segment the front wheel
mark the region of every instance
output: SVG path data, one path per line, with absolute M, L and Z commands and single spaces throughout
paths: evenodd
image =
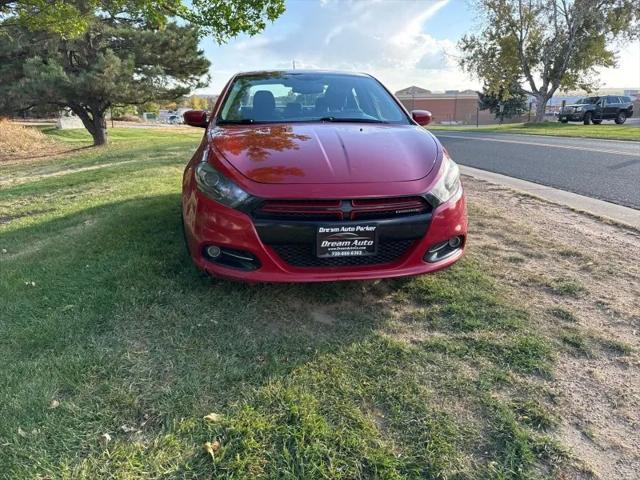
M 627 118 L 627 116 L 625 112 L 621 111 L 622 112 L 619 112 L 615 119 L 615 123 L 618 124 L 624 124 Z
M 568 119 L 560 119 L 561 124 L 562 123 L 566 123 L 564 124 L 568 123 Z
M 584 125 L 590 125 L 592 120 L 592 113 L 590 112 L 586 112 L 583 120 Z
M 596 125 L 600 125 L 602 122 L 602 120 L 592 120 L 592 123 Z

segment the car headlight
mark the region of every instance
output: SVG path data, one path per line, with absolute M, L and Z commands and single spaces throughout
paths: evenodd
M 208 150 L 205 148 L 201 162 L 195 167 L 195 179 L 199 190 L 210 198 L 231 208 L 235 208 L 245 203 L 251 198 L 250 194 L 246 192 L 214 168 L 208 161 Z
M 579 112 L 583 110 L 583 107 L 579 106 L 574 109 L 576 110 L 574 111 Z
M 455 195 L 461 187 L 460 176 L 460 171 L 458 166 L 449 156 L 445 149 L 443 152 L 443 161 L 439 175 L 440 175 L 439 179 L 429 193 L 433 197 L 437 200 L 438 205 L 447 201 Z

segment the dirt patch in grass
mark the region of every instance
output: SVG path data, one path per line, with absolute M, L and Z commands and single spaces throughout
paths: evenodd
M 16 124 L 7 120 L 0 119 L 0 162 L 2 163 L 22 161 L 48 157 L 72 150 L 74 148 L 54 140 L 35 128 Z
M 549 387 L 553 395 L 552 409 L 560 420 L 556 436 L 571 452 L 575 459 L 574 470 L 566 474 L 571 478 L 636 479 L 640 468 L 640 337 L 640 232 L 602 222 L 580 213 L 471 178 L 466 178 L 466 183 L 471 222 L 469 245 L 470 254 L 492 265 L 494 277 L 507 286 L 514 299 L 531 312 L 535 326 L 560 348 Z

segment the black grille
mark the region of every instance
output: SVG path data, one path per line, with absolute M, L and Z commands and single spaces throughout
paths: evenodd
M 409 248 L 413 244 L 414 240 L 398 240 L 390 241 L 382 241 L 378 246 L 378 250 L 376 255 L 366 256 L 342 257 L 332 258 L 319 258 L 313 253 L 313 244 L 280 244 L 271 246 L 283 261 L 293 266 L 300 267 L 332 267 L 376 265 L 390 263 L 396 260 L 406 253 Z
M 396 218 L 420 215 L 431 212 L 431 206 L 424 198 L 416 196 L 410 197 L 387 197 L 366 199 L 336 200 L 266 200 L 258 208 L 252 212 L 254 218 L 260 220 L 286 220 L 329 221 L 347 221 Z

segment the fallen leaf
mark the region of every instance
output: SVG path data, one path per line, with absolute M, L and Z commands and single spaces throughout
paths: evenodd
M 203 420 L 213 423 L 218 422 L 222 419 L 222 416 L 219 414 L 215 413 L 211 413 L 203 417 Z
M 17 432 L 19 436 L 23 437 L 27 437 L 27 433 L 20 427 L 19 426 Z
M 54 409 L 58 407 L 59 407 L 60 403 L 58 400 L 54 399 L 53 399 L 50 404 L 50 409 Z
M 101 435 L 98 440 L 101 446 L 105 448 L 106 448 L 108 444 L 111 440 L 111 436 L 107 433 L 105 433 Z
M 7 249 L 3 248 L 2 251 L 3 254 L 6 254 L 8 252 Z
M 212 442 L 207 442 L 203 445 L 204 451 L 212 456 L 213 456 L 215 452 L 219 450 L 220 446 L 220 444 L 217 440 Z
M 128 433 L 135 431 L 136 431 L 136 429 L 135 427 L 131 427 L 125 424 L 120 427 L 123 432 Z

